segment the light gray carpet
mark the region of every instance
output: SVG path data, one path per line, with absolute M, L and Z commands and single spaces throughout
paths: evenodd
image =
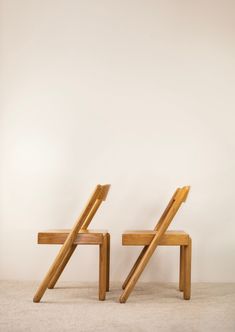
M 42 302 L 38 304 L 32 302 L 33 295 L 38 283 L 28 282 L 0 281 L 0 331 L 20 331 L 100 331 L 104 332 L 109 331 L 166 331 L 179 332 L 188 331 L 192 332 L 199 331 L 208 332 L 212 331 L 235 332 L 235 284 L 211 284 L 207 283 L 193 284 L 192 289 L 192 300 L 184 301 L 181 293 L 177 291 L 177 284 L 161 284 L 139 283 L 126 304 L 118 304 L 118 298 L 121 292 L 119 284 L 113 284 L 111 290 L 107 295 L 107 300 L 103 302 L 97 301 L 97 286 L 93 284 L 58 283 L 58 287 L 53 290 L 48 290 L 44 296 Z

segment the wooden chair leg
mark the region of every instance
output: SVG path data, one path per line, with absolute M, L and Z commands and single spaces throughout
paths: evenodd
M 180 263 L 179 280 L 179 290 L 182 291 L 184 290 L 184 246 L 180 246 Z
M 55 259 L 49 270 L 41 283 L 38 288 L 33 299 L 34 302 L 40 302 L 41 299 L 49 285 L 52 279 L 55 275 L 60 265 L 64 259 L 70 249 L 70 247 L 66 248 L 67 247 L 62 247 Z
M 190 237 L 189 239 L 189 243 L 184 249 L 184 298 L 185 300 L 189 300 L 191 296 L 191 260 L 192 242 Z
M 127 284 L 128 284 L 129 281 L 137 267 L 147 249 L 147 246 L 145 246 L 142 250 L 140 254 L 137 259 L 128 275 L 125 280 L 122 286 L 122 289 L 125 289 Z
M 70 249 L 62 262 L 59 267 L 49 284 L 48 287 L 49 289 L 53 289 L 59 278 L 65 268 L 73 253 L 77 246 L 75 243 L 74 245 L 72 245 Z
M 147 248 L 143 256 L 140 260 L 128 282 L 119 299 L 120 303 L 125 303 L 133 289 L 139 278 L 146 266 L 153 254 L 157 247 L 157 243 L 156 241 L 152 241 L 150 245 Z
M 107 233 L 107 258 L 106 275 L 106 291 L 108 292 L 110 288 L 110 235 L 111 234 Z
M 99 268 L 99 300 L 103 301 L 104 299 L 105 301 L 106 291 L 106 285 L 107 271 L 106 273 L 107 267 L 107 236 L 104 235 L 103 237 L 102 244 L 100 244 L 99 249 L 100 247 Z

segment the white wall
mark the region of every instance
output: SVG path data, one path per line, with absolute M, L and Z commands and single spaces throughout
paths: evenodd
M 1 114 L 1 170 L 0 279 L 41 279 L 59 247 L 36 245 L 37 232 L 44 229 L 71 227 L 96 183 L 112 183 L 110 195 L 92 224 L 93 228 L 108 228 L 112 236 L 112 280 L 122 280 L 127 273 L 140 248 L 121 247 L 121 232 L 126 229 L 151 229 L 177 186 L 190 184 L 192 188 L 189 198 L 170 227 L 188 231 L 193 239 L 193 281 L 235 281 L 235 270 L 234 155 L 234 120 L 235 34 L 234 1 L 90 1 L 66 0 L 58 1 L 6 0 L 2 2 L 1 15 L 2 77 L 3 91 Z M 80 247 L 63 276 L 63 280 L 98 280 L 98 247 Z M 141 280 L 176 281 L 178 277 L 177 262 L 178 248 L 159 248 Z

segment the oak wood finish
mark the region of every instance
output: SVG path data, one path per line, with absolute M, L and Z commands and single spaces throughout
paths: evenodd
M 189 245 L 185 245 L 188 235 L 182 234 L 182 232 L 175 233 L 175 235 L 167 233 L 165 233 L 175 215 L 183 202 L 186 200 L 190 187 L 186 187 L 180 188 L 177 189 L 160 219 L 155 228 L 153 232 L 149 232 L 143 231 L 138 233 L 137 231 L 134 232 L 124 233 L 123 238 L 123 242 L 132 245 L 136 241 L 139 246 L 141 242 L 145 246 L 142 251 L 130 272 L 123 285 L 123 291 L 119 299 L 121 303 L 125 303 L 133 289 L 140 276 L 153 254 L 157 247 L 161 243 L 171 243 L 168 245 L 177 245 L 176 237 L 179 237 L 182 244 L 184 244 L 187 249 Z M 185 268 L 184 278 L 189 280 L 189 267 Z M 187 255 L 187 260 L 185 257 L 185 264 L 189 264 L 190 258 L 189 252 Z M 186 298 L 189 291 L 189 285 L 187 285 L 187 292 L 184 298 Z M 185 254 L 186 256 L 186 249 Z
M 106 264 L 107 262 L 106 273 L 106 291 L 108 292 L 110 289 L 110 234 L 108 233 L 106 233 L 107 241 L 107 259 Z
M 142 230 L 144 231 L 126 231 L 122 236 L 122 244 L 127 246 L 128 245 L 137 246 L 141 245 L 148 246 L 158 232 L 156 231 L 148 231 Z M 171 231 L 166 231 L 161 238 L 159 244 L 157 245 L 165 245 L 169 246 L 182 245 L 187 245 L 189 240 L 189 235 L 183 231 L 179 231 L 169 230 Z
M 106 291 L 109 291 L 109 281 L 110 259 L 110 235 L 107 231 L 101 230 L 97 231 L 91 230 L 85 230 L 87 231 L 82 231 L 78 235 L 76 239 L 74 240 L 74 244 L 71 248 L 64 260 L 61 264 L 57 272 L 50 283 L 48 287 L 49 289 L 53 289 L 59 277 L 63 271 L 68 261 L 76 248 L 77 244 L 91 244 L 100 245 L 100 251 L 99 276 L 100 274 L 99 281 L 99 288 L 102 288 L 99 293 L 100 300 L 104 300 L 105 296 L 103 289 L 104 288 L 103 283 L 104 277 L 103 273 L 104 269 L 103 265 L 104 263 L 104 258 L 106 262 Z M 69 230 L 54 230 L 50 231 L 47 231 L 39 233 L 38 243 L 49 244 L 63 244 L 69 234 Z M 104 250 L 108 251 L 104 255 Z M 50 235 L 48 238 L 48 234 Z M 85 235 L 85 237 L 82 236 Z
M 82 230 L 86 230 L 99 207 L 102 201 L 106 199 L 110 186 L 111 185 L 97 185 L 87 204 L 85 208 L 79 217 L 76 221 L 73 227 L 64 240 L 63 244 L 48 272 L 39 286 L 37 290 L 33 299 L 34 302 L 40 302 L 43 295 L 48 287 L 52 288 L 60 276 L 75 249 L 74 245 L 77 245 L 76 240 L 79 242 L 80 238 L 78 240 L 78 233 Z M 50 232 L 46 241 L 52 241 L 52 236 Z M 41 234 L 38 237 L 39 241 L 41 238 Z M 58 242 L 58 234 L 54 235 L 56 236 Z M 103 240 L 102 243 L 99 245 L 103 245 Z M 83 238 L 84 242 L 84 237 L 80 236 Z
M 38 244 L 64 244 L 70 232 L 70 230 L 55 230 L 43 231 L 39 233 L 38 234 Z M 102 243 L 103 233 L 108 233 L 108 231 L 102 230 L 96 230 L 98 231 L 92 230 L 81 230 L 76 236 L 74 239 L 73 244 L 77 244 L 81 245 L 84 244 L 97 245 Z
M 175 198 L 178 193 L 180 189 L 181 188 L 177 188 L 169 202 L 163 213 L 157 223 L 154 229 L 154 231 L 157 231 L 163 222 L 172 205 L 174 202 Z M 139 256 L 133 266 L 127 277 L 124 282 L 122 286 L 122 287 L 124 290 L 129 281 L 131 277 L 135 271 L 142 258 L 148 247 L 148 245 L 146 245 L 142 250 Z M 125 240 L 125 235 L 124 237 L 124 242 Z
M 100 243 L 100 250 L 99 269 L 99 300 L 103 301 L 104 300 L 105 300 L 107 285 L 107 254 L 108 244 L 107 235 L 104 235 L 103 241 L 101 245 Z
M 189 239 L 189 243 L 188 245 L 184 247 L 184 288 L 183 290 L 184 294 L 184 298 L 185 300 L 189 300 L 191 296 L 191 257 L 192 245 L 192 241 L 190 237 Z
M 65 268 L 65 267 L 70 259 L 77 246 L 76 244 L 73 244 L 69 250 L 68 251 L 66 255 L 63 260 L 59 266 L 59 267 L 54 275 L 48 285 L 48 289 L 53 289 L 55 286 L 60 276 Z
M 124 290 L 129 282 L 136 269 L 141 261 L 141 260 L 145 253 L 148 247 L 149 246 L 145 246 L 142 250 L 136 261 L 130 271 L 128 275 L 122 285 L 122 289 Z
M 185 263 L 184 258 L 184 246 L 182 245 L 180 245 L 180 261 L 179 278 L 179 290 L 182 291 L 184 290 L 184 261 Z

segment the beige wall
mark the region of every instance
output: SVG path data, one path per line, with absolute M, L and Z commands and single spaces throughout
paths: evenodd
M 112 280 L 123 279 L 140 249 L 136 248 L 121 248 L 121 232 L 126 229 L 152 228 L 175 188 L 180 185 L 190 184 L 192 189 L 188 200 L 172 224 L 172 228 L 188 230 L 193 237 L 193 281 L 235 281 L 234 147 L 234 142 L 235 12 L 234 1 L 64 1 L 2 0 L 1 18 L 2 74 L 3 93 L 1 113 L 1 162 L 0 279 L 39 279 L 46 271 L 58 248 L 36 245 L 36 232 L 44 229 L 70 227 L 96 183 L 111 183 L 112 187 L 108 199 L 93 222 L 92 228 L 108 228 L 112 236 Z M 178 278 L 177 261 L 178 248 L 159 248 L 141 280 L 174 281 Z M 96 280 L 98 275 L 98 247 L 81 247 L 76 253 L 64 276 L 64 280 Z

